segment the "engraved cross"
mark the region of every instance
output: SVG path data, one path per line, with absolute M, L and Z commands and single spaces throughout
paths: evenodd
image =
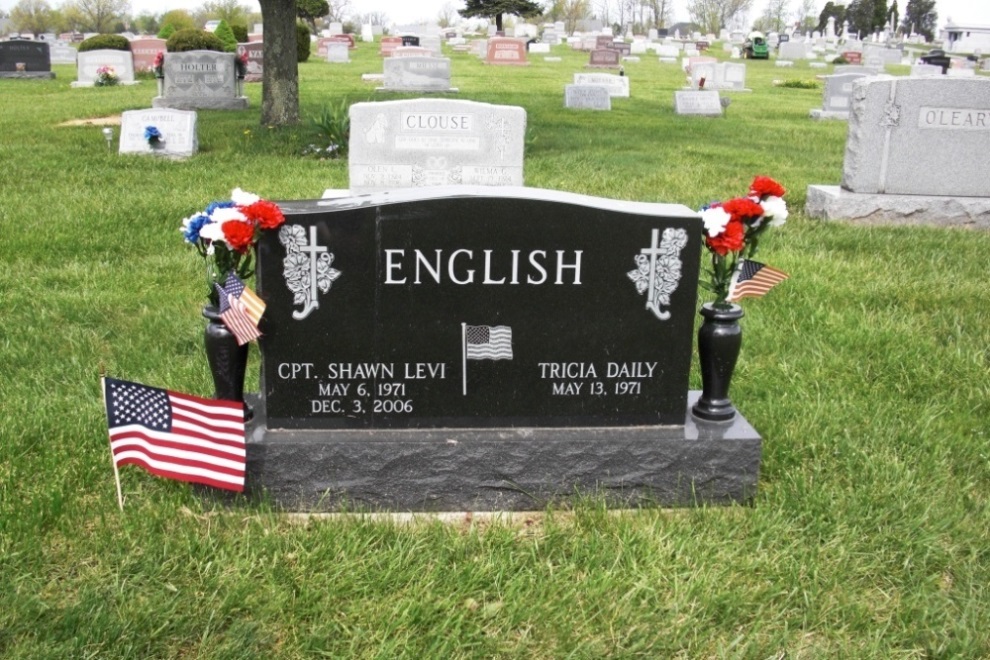
M 327 252 L 327 247 L 317 245 L 317 228 L 314 226 L 310 226 L 310 238 L 308 244 L 299 248 L 301 252 L 308 252 L 310 260 L 310 292 L 304 309 L 293 311 L 292 315 L 294 319 L 299 320 L 306 318 L 313 310 L 319 307 L 319 303 L 317 297 L 318 293 L 317 276 L 317 262 L 319 253 Z
M 659 229 L 653 229 L 651 239 L 651 247 L 640 250 L 642 255 L 648 256 L 650 261 L 649 272 L 649 281 L 647 293 L 646 309 L 650 310 L 659 320 L 668 320 L 672 314 L 668 311 L 662 311 L 656 301 L 656 258 L 662 254 L 659 248 Z

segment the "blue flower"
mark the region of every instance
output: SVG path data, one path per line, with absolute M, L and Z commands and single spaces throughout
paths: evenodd
M 162 135 L 158 129 L 154 126 L 149 125 L 145 127 L 144 138 L 152 145 L 162 140 Z
M 196 243 L 199 239 L 202 228 L 211 221 L 207 214 L 198 214 L 188 219 L 183 232 L 185 240 L 191 243 Z
M 228 201 L 220 202 L 216 201 L 209 204 L 204 211 L 205 215 L 210 216 L 216 209 L 225 208 L 231 208 L 235 206 L 235 203 L 232 201 Z

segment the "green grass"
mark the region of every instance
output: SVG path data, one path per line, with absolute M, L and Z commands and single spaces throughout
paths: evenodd
M 456 98 L 523 106 L 528 114 L 526 185 L 627 199 L 697 205 L 743 193 L 754 174 L 773 175 L 789 189 L 790 220 L 764 242 L 761 256 L 793 276 L 764 299 L 746 302 L 744 350 L 733 382 L 732 397 L 765 439 L 759 493 L 750 507 L 609 514 L 593 499 L 519 523 L 418 524 L 339 518 L 300 523 L 261 506 L 216 507 L 183 484 L 156 479 L 132 467 L 122 471 L 127 510 L 118 513 L 98 381 L 98 371 L 192 393 L 211 392 L 202 346 L 200 263 L 180 242 L 179 220 L 239 186 L 273 199 L 317 198 L 326 187 L 347 187 L 346 162 L 303 158 L 302 149 L 319 135 L 313 124 L 274 130 L 259 125 L 260 86 L 248 85 L 251 110 L 199 113 L 200 153 L 186 163 L 109 154 L 98 127 L 58 127 L 62 122 L 150 106 L 152 82 L 130 87 L 72 90 L 73 70 L 59 65 L 55 81 L 0 80 L 0 366 L 0 656 L 13 658 L 268 657 L 753 657 L 990 657 L 990 329 L 986 307 L 987 232 L 917 227 L 865 227 L 809 220 L 801 215 L 807 185 L 840 181 L 846 126 L 807 119 L 822 91 L 772 86 L 781 73 L 771 62 L 747 62 L 749 94 L 736 94 L 724 120 L 674 116 L 671 99 L 684 80 L 678 68 L 647 58 L 627 65 L 633 98 L 615 100 L 610 114 L 563 110 L 563 87 L 588 58 L 559 47 L 562 64 L 535 58 L 529 68 L 489 68 L 469 54 L 452 54 Z M 312 118 L 329 102 L 383 99 L 359 74 L 382 70 L 374 47 L 361 44 L 348 65 L 301 64 L 302 114 Z M 799 64 L 786 75 L 811 80 L 817 72 Z M 258 383 L 255 352 L 249 380 Z

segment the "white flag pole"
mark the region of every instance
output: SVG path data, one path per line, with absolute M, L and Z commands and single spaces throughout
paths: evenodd
M 466 323 L 462 323 L 462 396 L 466 396 L 466 366 L 467 362 L 466 353 Z
M 110 448 L 111 461 L 114 469 L 115 480 L 119 507 L 122 512 L 123 510 L 123 499 L 118 467 L 113 455 L 112 444 Z M 104 408 L 105 412 L 107 410 L 106 401 L 105 378 L 101 375 L 100 381 L 101 387 L 101 393 L 103 398 Z M 108 419 L 108 429 L 109 427 L 109 417 Z

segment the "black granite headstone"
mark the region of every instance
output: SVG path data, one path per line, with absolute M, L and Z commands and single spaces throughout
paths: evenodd
M 401 37 L 402 39 L 402 47 L 413 46 L 417 47 L 420 46 L 420 39 L 418 36 L 410 35 L 405 35 Z
M 51 69 L 50 48 L 48 43 L 41 41 L 15 40 L 0 41 L 0 77 L 15 77 L 54 78 L 54 74 Z
M 697 470 L 686 457 L 694 452 L 737 451 L 744 444 L 684 444 L 693 330 L 696 316 L 701 224 L 695 213 L 683 206 L 628 203 L 534 189 L 470 187 L 396 192 L 333 201 L 284 203 L 286 225 L 263 236 L 258 249 L 258 289 L 267 306 L 262 322 L 262 392 L 249 460 L 249 480 L 292 508 L 332 507 L 344 500 L 375 507 L 415 509 L 539 508 L 540 504 L 512 489 L 519 483 L 541 500 L 614 481 L 630 488 L 622 500 L 659 497 L 671 503 L 689 498 Z M 751 441 L 745 445 L 745 484 L 708 494 L 715 499 L 743 499 L 755 482 Z

